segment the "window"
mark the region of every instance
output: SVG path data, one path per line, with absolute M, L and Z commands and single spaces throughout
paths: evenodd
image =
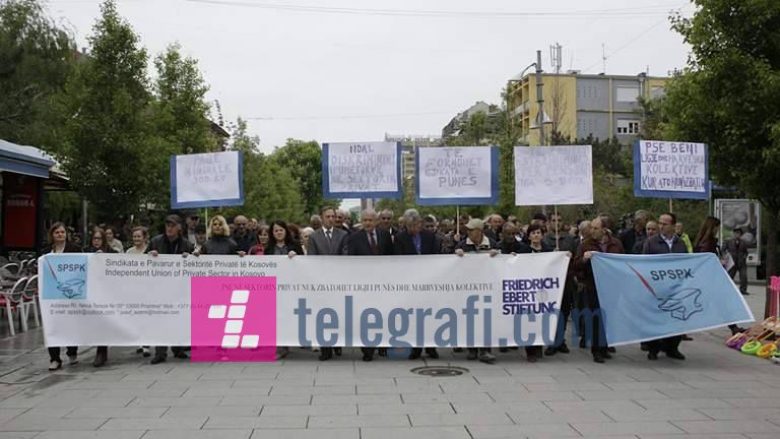
M 637 101 L 639 96 L 639 86 L 619 86 L 616 90 L 616 98 L 617 102 L 629 102 L 633 103 Z
M 634 135 L 639 134 L 640 128 L 640 121 L 636 120 L 617 119 L 617 134 L 630 135 Z

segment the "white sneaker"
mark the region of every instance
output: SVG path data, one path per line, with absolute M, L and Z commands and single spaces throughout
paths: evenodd
M 62 365 L 63 364 L 59 361 L 50 361 L 50 364 L 48 368 L 49 371 L 55 371 L 61 369 Z

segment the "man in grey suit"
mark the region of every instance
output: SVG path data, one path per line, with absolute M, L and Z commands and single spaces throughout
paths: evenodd
M 334 227 L 335 217 L 335 210 L 331 207 L 324 207 L 321 211 L 322 227 L 310 235 L 307 247 L 307 255 L 345 255 L 348 235 L 344 229 Z M 334 350 L 337 355 L 341 356 L 341 348 L 322 347 L 319 361 L 326 361 L 333 357 Z

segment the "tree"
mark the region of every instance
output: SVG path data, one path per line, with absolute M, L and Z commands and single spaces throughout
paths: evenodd
M 322 151 L 317 141 L 305 141 L 288 138 L 286 144 L 274 151 L 272 155 L 279 165 L 289 170 L 292 177 L 296 180 L 299 193 L 303 196 L 304 212 L 309 214 L 318 213 L 324 202 L 322 187 Z M 338 204 L 341 200 L 329 200 L 330 203 Z
M 697 10 L 692 18 L 673 17 L 673 27 L 692 48 L 686 69 L 668 84 L 665 96 L 659 105 L 661 126 L 667 139 L 703 142 L 709 144 L 710 170 L 718 184 L 738 186 L 747 196 L 760 200 L 766 214 L 767 238 L 766 273 L 768 277 L 777 273 L 777 236 L 780 223 L 780 144 L 780 2 L 763 0 L 694 0 Z
M 40 3 L 34 0 L 11 0 L 0 3 L 0 97 L 0 138 L 19 143 L 38 144 L 45 142 L 47 127 L 43 119 L 51 97 L 61 90 L 73 67 L 73 63 L 76 53 L 75 44 L 71 35 L 57 26 L 46 16 Z
M 98 212 L 98 219 L 114 218 L 119 214 L 136 212 L 147 194 L 155 189 L 147 176 L 148 166 L 161 158 L 150 145 L 146 120 L 150 96 L 146 74 L 147 56 L 132 28 L 119 16 L 114 1 L 110 0 L 101 5 L 101 15 L 94 26 L 93 33 L 89 38 L 90 52 L 78 65 L 74 73 L 68 80 L 58 102 L 62 125 L 63 141 L 53 149 L 70 178 L 72 187 L 91 202 Z
M 181 56 L 179 45 L 168 46 L 165 52 L 157 56 L 154 63 L 157 71 L 154 99 L 151 103 L 150 125 L 154 138 L 151 142 L 155 152 L 148 164 L 147 169 L 149 178 L 154 180 L 151 185 L 157 189 L 150 192 L 150 201 L 159 206 L 169 206 L 170 189 L 169 164 L 167 157 L 173 155 L 211 152 L 216 150 L 218 145 L 216 136 L 211 129 L 211 123 L 208 118 L 210 106 L 205 97 L 208 88 L 199 70 L 195 59 Z

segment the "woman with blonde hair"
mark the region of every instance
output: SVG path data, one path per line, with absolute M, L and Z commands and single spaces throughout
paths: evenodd
M 209 224 L 209 239 L 204 243 L 199 252 L 194 254 L 229 255 L 238 254 L 243 256 L 244 252 L 239 251 L 237 243 L 230 237 L 230 229 L 226 220 L 223 216 L 217 215 L 210 219 Z

